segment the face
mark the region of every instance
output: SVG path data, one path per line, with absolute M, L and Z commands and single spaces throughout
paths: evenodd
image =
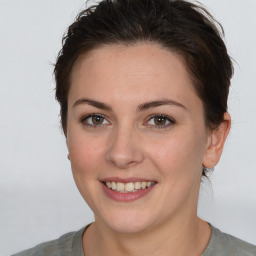
M 131 233 L 149 229 L 169 221 L 181 221 L 196 216 L 198 193 L 201 177 L 203 160 L 209 139 L 209 134 L 203 118 L 203 106 L 201 100 L 196 95 L 182 59 L 173 53 L 157 45 L 149 44 L 140 44 L 135 46 L 127 46 L 115 45 L 101 47 L 80 58 L 73 71 L 68 99 L 67 143 L 74 179 L 81 194 L 93 211 L 97 222 L 118 232 Z

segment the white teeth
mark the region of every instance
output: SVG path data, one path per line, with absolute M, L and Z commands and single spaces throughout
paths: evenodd
M 125 187 L 125 191 L 130 192 L 132 192 L 133 191 L 135 186 L 134 187 L 134 183 L 130 182 L 128 183 L 126 183 Z
M 154 182 L 147 182 L 147 187 L 150 187 L 153 183 Z
M 111 187 L 114 191 L 115 190 L 117 189 L 116 184 L 115 182 L 111 182 Z
M 135 182 L 135 189 L 140 189 L 141 187 L 141 182 Z
M 142 189 L 145 189 L 147 185 L 147 182 L 142 182 Z
M 139 182 L 131 182 L 125 183 L 117 182 L 111 181 L 113 182 L 106 182 L 106 186 L 111 189 L 116 191 L 124 193 L 129 192 L 134 192 L 141 189 L 145 189 L 150 187 L 156 182 L 145 182 L 147 181 Z
M 116 185 L 116 190 L 119 191 L 124 191 L 125 185 L 126 184 L 118 182 Z M 112 183 L 113 183 L 113 182 L 112 181 Z

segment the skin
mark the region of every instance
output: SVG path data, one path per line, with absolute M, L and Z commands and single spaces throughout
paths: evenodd
M 195 93 L 184 63 L 181 57 L 155 44 L 140 44 L 132 46 L 114 45 L 101 47 L 81 56 L 74 68 L 68 100 L 67 143 L 74 179 L 81 194 L 95 214 L 95 223 L 90 226 L 83 235 L 83 248 L 87 255 L 200 255 L 208 244 L 211 232 L 209 225 L 197 217 L 197 204 L 202 171 L 202 166 L 212 167 L 218 163 L 230 125 L 230 116 L 226 112 L 224 116 L 224 122 L 214 131 L 207 129 L 203 115 L 204 111 L 202 102 Z M 156 185 L 150 192 L 140 199 L 129 202 L 118 202 L 106 196 L 103 191 L 101 181 L 109 177 L 129 178 L 134 177 L 155 181 Z M 165 104 L 138 110 L 138 106 L 153 101 L 161 101 L 165 99 L 174 101 L 178 104 Z M 85 116 L 96 113 L 102 115 L 102 124 L 92 125 L 93 119 Z M 169 118 L 164 120 L 164 125 L 158 125 L 152 116 L 158 114 L 164 115 Z M 112 109 L 102 109 L 102 106 L 88 103 L 88 99 L 103 103 Z

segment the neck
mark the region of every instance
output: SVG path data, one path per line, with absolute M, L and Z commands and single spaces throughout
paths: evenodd
M 171 255 L 182 256 L 188 255 L 195 256 L 201 255 L 209 241 L 211 232 L 210 227 L 207 223 L 195 216 L 194 218 L 187 218 L 184 220 L 180 219 L 178 222 L 170 221 L 166 221 L 162 224 L 159 224 L 149 230 L 144 230 L 135 234 L 120 234 L 110 229 L 97 220 L 88 228 L 83 237 L 83 245 L 86 256 L 97 255 L 103 255 L 107 256 L 118 255 L 136 256 L 140 255 L 163 256 Z

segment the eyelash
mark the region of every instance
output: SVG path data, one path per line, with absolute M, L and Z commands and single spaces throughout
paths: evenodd
M 167 128 L 175 124 L 176 123 L 174 119 L 173 119 L 168 116 L 161 114 L 153 114 L 155 115 L 151 115 L 144 124 L 155 118 L 160 118 L 164 119 L 164 120 L 169 122 L 169 124 L 159 125 L 145 125 L 153 129 L 162 129 Z M 100 117 L 98 118 L 103 118 L 103 123 L 105 119 L 106 120 L 107 120 L 105 116 L 101 114 L 93 113 L 82 117 L 80 121 L 82 124 L 88 127 L 97 128 L 101 128 L 102 126 L 106 126 L 109 124 L 91 124 L 85 122 L 90 118 L 95 117 L 95 118 Z
M 98 117 L 103 118 L 103 120 L 107 120 L 105 116 L 101 114 L 93 113 L 82 117 L 80 121 L 82 124 L 88 127 L 97 128 L 99 128 L 103 126 L 108 126 L 105 124 L 91 124 L 85 122 L 90 118 L 95 117 L 97 118 Z
M 176 123 L 174 119 L 173 119 L 168 116 L 161 114 L 153 114 L 155 115 L 151 115 L 146 122 L 148 122 L 153 119 L 156 118 L 160 118 L 164 119 L 164 120 L 169 122 L 169 124 L 159 125 L 148 125 L 150 128 L 155 129 L 164 129 L 169 127 L 175 124 Z

